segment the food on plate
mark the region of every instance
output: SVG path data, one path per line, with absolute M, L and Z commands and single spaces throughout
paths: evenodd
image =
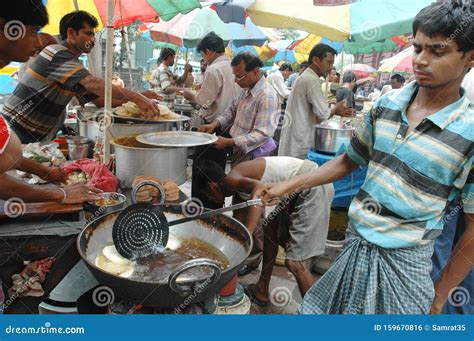
M 90 177 L 87 173 L 80 171 L 76 171 L 69 174 L 68 175 L 68 179 L 66 183 L 67 185 L 82 184 L 86 184 L 90 181 Z
M 141 111 L 138 107 L 134 102 L 129 101 L 116 108 L 116 113 L 118 116 L 129 117 L 140 117 Z
M 104 247 L 101 254 L 98 255 L 95 260 L 95 265 L 104 271 L 123 277 L 129 277 L 133 274 L 135 263 L 121 256 L 117 251 L 114 245 L 110 245 Z
M 160 114 L 159 119 L 162 120 L 170 120 L 177 119 L 181 118 L 181 115 L 177 114 L 178 113 L 173 112 L 166 106 L 159 104 Z

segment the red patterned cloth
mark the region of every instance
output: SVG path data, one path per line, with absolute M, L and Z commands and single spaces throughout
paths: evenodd
M 105 165 L 99 161 L 87 159 L 81 159 L 65 166 L 64 169 L 67 173 L 71 173 L 77 171 L 82 171 L 88 174 L 90 178 L 89 185 L 99 189 L 105 192 L 115 192 L 117 188 L 117 180 L 113 173 L 109 171 Z
M 6 122 L 4 118 L 0 114 L 0 154 L 3 153 L 3 152 L 8 144 L 11 134 L 10 129 Z

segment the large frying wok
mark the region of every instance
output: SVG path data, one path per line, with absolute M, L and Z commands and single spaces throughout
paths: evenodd
M 196 238 L 211 244 L 222 252 L 230 262 L 228 268 L 222 271 L 215 263 L 206 259 L 197 259 L 186 262 L 172 273 L 167 280 L 149 282 L 135 278 L 125 278 L 106 272 L 95 266 L 95 256 L 101 251 L 103 247 L 112 243 L 112 231 L 113 223 L 121 210 L 103 216 L 89 223 L 78 236 L 77 243 L 79 253 L 81 257 L 99 283 L 112 289 L 115 295 L 135 303 L 153 307 L 177 307 L 201 301 L 215 294 L 229 282 L 236 273 L 250 253 L 252 246 L 252 239 L 250 233 L 240 222 L 223 214 L 170 227 L 170 235 L 175 235 L 182 238 Z M 166 213 L 180 218 L 184 217 L 181 205 L 162 205 Z M 190 268 L 205 268 L 208 276 L 193 278 L 186 275 Z

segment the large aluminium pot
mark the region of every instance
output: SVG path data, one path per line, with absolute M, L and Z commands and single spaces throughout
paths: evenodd
M 115 148 L 116 175 L 122 186 L 131 187 L 133 181 L 136 176 L 154 176 L 164 180 L 170 179 L 180 185 L 186 181 L 187 177 L 187 148 L 163 148 L 150 146 L 137 142 L 135 136 L 122 136 L 114 139 L 110 142 Z
M 215 294 L 227 284 L 236 274 L 250 253 L 252 246 L 252 239 L 248 230 L 239 222 L 233 218 L 223 214 L 178 225 L 170 226 L 170 234 L 182 238 L 199 239 L 217 248 L 225 255 L 229 262 L 229 266 L 224 271 L 208 271 L 207 277 L 198 280 L 190 278 L 184 279 L 183 269 L 191 267 L 205 267 L 209 263 L 204 260 L 191 260 L 184 264 L 166 279 L 155 282 L 149 282 L 135 278 L 125 278 L 103 271 L 95 265 L 95 258 L 105 245 L 109 245 L 113 242 L 112 235 L 113 224 L 120 211 L 116 211 L 101 217 L 88 224 L 79 235 L 77 241 L 78 250 L 81 257 L 99 283 L 112 289 L 114 295 L 142 305 L 156 307 L 178 307 L 182 304 L 186 305 L 204 300 Z M 165 211 L 167 217 L 171 214 L 178 219 L 184 217 L 182 205 L 167 205 Z
M 354 132 L 354 128 L 352 125 L 337 121 L 333 120 L 329 120 L 313 126 L 314 140 L 313 138 L 314 143 L 312 147 L 317 151 L 329 154 L 336 154 L 344 143 L 348 144 L 353 136 Z
M 129 122 L 129 123 L 114 123 L 110 127 L 110 135 L 113 137 L 118 136 L 137 135 L 161 131 L 172 131 L 175 124 L 173 122 L 153 123 L 149 123 L 145 124 Z M 91 141 L 95 141 L 97 137 L 104 137 L 104 127 L 97 122 L 93 120 L 87 120 L 87 136 Z

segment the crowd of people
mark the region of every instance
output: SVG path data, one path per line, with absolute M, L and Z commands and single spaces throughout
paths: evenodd
M 195 149 L 192 170 L 192 196 L 208 208 L 219 208 L 230 195 L 235 203 L 258 197 L 268 204 L 278 203 L 274 213 L 266 216 L 264 207 L 256 206 L 236 211 L 234 216 L 252 232 L 255 247 L 240 274 L 245 274 L 263 264 L 258 283 L 245 288 L 254 303 L 269 304 L 269 285 L 278 244 L 286 246 L 286 266 L 295 277 L 304 300 L 299 309 L 301 313 L 440 313 L 452 289 L 471 276 L 474 257 L 473 105 L 460 85 L 474 64 L 473 27 L 468 27 L 451 38 L 458 24 L 472 14 L 472 7 L 446 2 L 437 2 L 423 9 L 413 22 L 415 80 L 406 84 L 402 75 L 393 75 L 389 85 L 360 95 L 375 102 L 372 109 L 365 116 L 346 152 L 320 167 L 306 158 L 312 143 L 312 126 L 335 116 L 353 117 L 357 108 L 357 76 L 349 71 L 340 76 L 333 67 L 336 51 L 328 45 L 318 44 L 311 50 L 308 60 L 295 74 L 291 65 L 284 64 L 266 78 L 261 71 L 262 61 L 251 53 L 239 53 L 232 58 L 225 55 L 225 41 L 212 31 L 203 37 L 196 47 L 202 58 L 199 80 L 188 63 L 180 77 L 170 71 L 177 53 L 171 49 L 163 47 L 157 62 L 158 66 L 150 78 L 151 90 L 141 94 L 128 90 L 116 78 L 112 89 L 113 106 L 132 100 L 147 117 L 159 116 L 158 100 L 172 109 L 178 92 L 201 108 L 192 122 L 195 131 L 218 135 L 217 143 Z M 10 20 L 19 20 L 26 26 L 27 35 L 11 41 L 2 29 L 0 33 L 0 68 L 12 61 L 28 62 L 19 84 L 4 107 L 0 119 L 0 198 L 19 197 L 26 201 L 56 201 L 62 203 L 79 203 L 94 199 L 99 190 L 84 185 L 58 186 L 47 190 L 17 181 L 5 172 L 14 169 L 31 172 L 58 184 L 64 182 L 64 173 L 22 157 L 21 144 L 51 140 L 64 122 L 66 106 L 74 96 L 82 103 L 93 102 L 100 107 L 104 102 L 105 81 L 90 74 L 77 58 L 83 53 L 89 53 L 94 45 L 97 19 L 83 10 L 68 14 L 60 20 L 60 41 L 40 40 L 36 32 L 49 21 L 42 0 L 18 0 L 4 5 L 0 17 L 1 28 Z M 328 272 L 315 283 L 311 270 L 312 259 L 324 252 L 334 191 L 333 182 L 348 175 L 359 167 L 368 167 L 366 180 L 349 209 L 349 222 L 345 248 Z M 457 216 L 466 218 L 463 234 L 455 238 L 459 224 L 445 221 L 444 215 L 452 203 L 463 208 Z M 436 274 L 431 273 L 431 255 L 441 237 L 444 243 Z M 273 139 L 282 119 L 290 118 L 281 129 L 279 141 Z M 363 207 L 367 201 L 380 208 L 374 211 Z

